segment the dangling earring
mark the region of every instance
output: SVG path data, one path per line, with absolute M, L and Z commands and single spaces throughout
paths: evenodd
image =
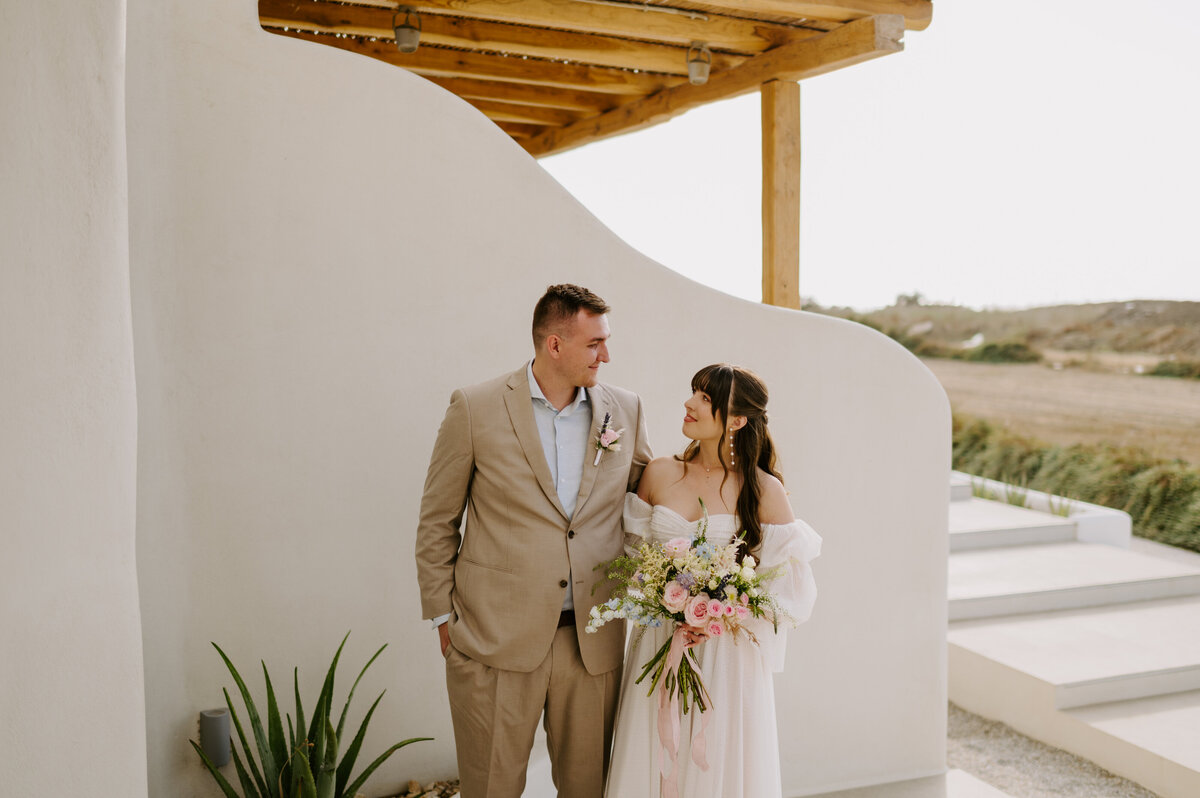
M 735 465 L 733 436 L 734 429 L 730 426 L 729 433 L 730 459 L 730 465 L 731 467 Z

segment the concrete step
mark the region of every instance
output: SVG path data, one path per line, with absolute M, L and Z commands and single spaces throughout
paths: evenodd
M 949 617 L 951 621 L 1012 615 L 1200 595 L 1200 566 L 1173 561 L 1109 546 L 1072 542 L 955 551 L 949 558 Z
M 943 775 L 819 794 L 808 798 L 1009 798 L 1008 794 L 961 770 L 951 770 Z
M 1200 690 L 1186 693 L 1125 701 L 1070 710 L 1066 714 L 1071 720 L 1085 725 L 1094 732 L 1089 742 L 1098 756 L 1110 761 L 1125 763 L 1121 767 L 1146 775 L 1135 780 L 1163 796 L 1200 796 Z
M 950 500 L 953 502 L 967 500 L 973 498 L 973 487 L 970 477 L 957 472 L 951 473 L 950 484 Z
M 951 661 L 951 700 L 958 702 L 955 685 L 969 691 L 988 683 L 989 675 L 999 668 L 1013 672 L 1013 689 L 1037 698 L 1051 708 L 1063 709 L 1200 689 L 1200 597 L 1188 597 L 1105 607 L 1059 611 L 994 619 L 952 622 L 948 635 Z
M 972 498 L 949 503 L 950 552 L 976 549 L 1069 541 L 1076 539 L 1076 523 L 1068 518 L 989 500 Z

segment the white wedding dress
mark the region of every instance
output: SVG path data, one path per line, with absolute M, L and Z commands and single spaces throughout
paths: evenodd
M 712 702 L 705 714 L 708 771 L 701 771 L 691 759 L 689 741 L 702 725 L 701 713 L 693 709 L 680 721 L 680 747 L 676 762 L 679 798 L 769 798 L 782 795 L 772 672 L 783 670 L 787 623 L 774 634 L 770 622 L 756 618 L 750 622 L 760 645 L 726 636 L 708 640 L 693 649 Z M 671 628 L 648 629 L 640 640 L 634 627 L 625 659 L 611 764 L 606 791 L 607 798 L 660 798 L 659 757 L 663 757 L 657 728 L 658 694 L 648 698 L 649 676 L 641 685 L 634 683 L 644 665 L 670 636 Z M 809 562 L 820 553 L 821 537 L 803 520 L 783 525 L 764 525 L 758 571 L 784 566 L 769 588 L 798 623 L 808 619 L 817 594 Z M 627 494 L 624 512 L 625 533 L 657 541 L 696 534 L 699 522 L 690 522 L 668 507 L 649 505 L 634 494 Z M 712 515 L 709 520 L 707 538 L 718 545 L 729 542 L 737 530 L 733 515 Z

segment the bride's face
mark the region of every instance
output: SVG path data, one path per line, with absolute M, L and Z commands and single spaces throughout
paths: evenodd
M 693 440 L 702 440 L 714 438 L 720 438 L 723 433 L 723 422 L 713 410 L 710 398 L 707 394 L 701 391 L 695 391 L 691 397 L 684 403 L 685 413 L 682 430 L 685 436 Z

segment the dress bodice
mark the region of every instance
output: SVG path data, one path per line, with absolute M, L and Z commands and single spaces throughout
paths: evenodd
M 678 537 L 694 537 L 700 530 L 701 520 L 690 521 L 671 508 L 664 505 L 650 505 L 635 494 L 627 493 L 623 517 L 626 534 L 659 542 Z M 798 519 L 786 524 L 762 524 L 763 540 L 756 558 L 763 564 L 793 559 L 806 563 L 819 555 L 822 538 L 806 523 Z M 727 544 L 740 529 L 735 515 L 730 514 L 708 515 L 707 539 L 714 544 Z

